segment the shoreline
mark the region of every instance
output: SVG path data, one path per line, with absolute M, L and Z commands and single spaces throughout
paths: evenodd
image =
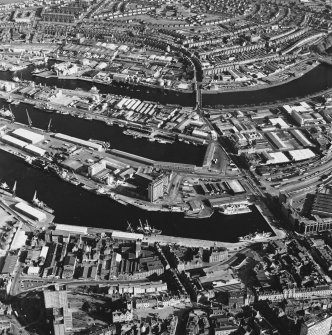
M 156 89 L 165 92 L 177 93 L 186 94 L 194 94 L 196 90 L 192 89 L 185 89 L 168 87 L 145 83 L 122 83 L 125 85 L 121 85 L 121 83 L 113 84 L 112 85 L 112 81 L 109 82 L 97 79 L 75 76 L 58 76 L 55 74 L 47 74 L 44 72 L 31 75 L 41 78 L 48 79 L 54 78 L 60 80 L 80 80 L 85 82 L 89 82 L 95 84 L 117 87 L 123 87 L 128 89 L 133 88 L 137 88 L 142 87 L 142 89 Z M 201 90 L 204 100 L 204 96 L 214 95 L 232 92 L 244 92 L 257 91 L 267 89 L 284 85 L 301 78 L 306 74 L 313 70 L 317 67 L 323 63 L 317 61 L 317 63 L 311 66 L 307 69 L 303 71 L 300 75 L 288 78 L 288 79 L 269 84 L 268 83 L 262 84 L 258 84 L 254 86 L 238 87 L 221 88 L 216 90 L 202 89 Z M 137 89 L 138 92 L 141 89 Z
M 320 62 L 316 62 L 318 63 L 311 66 L 300 74 L 300 75 L 292 77 L 289 77 L 288 79 L 281 81 L 276 81 L 275 83 L 267 84 L 269 83 L 263 84 L 259 84 L 254 86 L 238 87 L 223 88 L 216 90 L 210 90 L 202 89 L 202 94 L 207 95 L 212 95 L 231 92 L 234 93 L 234 92 L 238 92 L 255 91 L 267 89 L 284 85 L 301 78 L 306 74 L 313 70 L 321 64 Z

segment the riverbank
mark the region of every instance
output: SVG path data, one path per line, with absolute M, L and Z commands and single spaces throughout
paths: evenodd
M 208 95 L 211 94 L 218 94 L 223 93 L 232 92 L 236 91 L 237 92 L 256 91 L 281 86 L 290 83 L 295 80 L 299 79 L 320 65 L 320 64 L 321 63 L 317 62 L 316 63 L 309 67 L 304 71 L 299 74 L 300 75 L 290 76 L 287 80 L 277 81 L 274 83 L 257 84 L 252 86 L 238 87 L 240 86 L 226 88 L 228 87 L 213 90 L 211 89 L 202 89 L 202 94 Z
M 80 76 L 76 76 L 70 75 L 72 76 L 57 75 L 52 71 L 43 72 L 34 74 L 34 76 L 47 79 L 55 78 L 61 80 L 78 80 L 87 82 L 95 84 L 100 84 L 108 86 L 127 88 L 131 89 L 132 88 L 139 92 L 143 89 L 150 89 L 148 88 L 162 90 L 164 93 L 171 92 L 178 94 L 180 93 L 185 94 L 190 94 L 194 93 L 194 89 L 187 89 L 176 87 L 172 87 L 157 85 L 146 83 L 124 82 L 107 81 L 89 77 Z

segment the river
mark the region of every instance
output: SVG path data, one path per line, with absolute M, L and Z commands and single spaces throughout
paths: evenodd
M 201 220 L 193 219 L 185 219 L 182 213 L 169 213 L 147 212 L 131 206 L 124 206 L 109 199 L 101 197 L 62 181 L 53 176 L 28 166 L 22 161 L 4 152 L 0 152 L 0 179 L 12 185 L 17 180 L 17 194 L 26 200 L 30 201 L 36 189 L 40 198 L 55 209 L 56 222 L 85 226 L 101 227 L 125 230 L 127 220 L 134 225 L 138 224 L 138 220 L 148 220 L 150 224 L 162 229 L 164 234 L 229 242 L 235 242 L 239 236 L 256 231 L 270 231 L 269 227 L 259 213 L 255 210 L 251 213 L 235 216 L 226 216 L 216 213 L 210 218 Z M 201 164 L 206 147 L 189 145 L 177 142 L 172 145 L 153 143 L 143 140 L 130 137 L 122 134 L 122 129 L 115 126 L 111 127 L 97 121 L 90 121 L 52 113 L 52 130 L 87 139 L 91 138 L 110 141 L 111 147 L 144 156 L 152 159 L 184 163 Z M 332 68 L 322 65 L 301 78 L 283 86 L 255 92 L 227 93 L 220 94 L 209 97 L 209 104 L 211 104 L 211 99 L 215 99 L 216 103 L 225 105 L 244 104 L 251 102 L 270 101 L 284 97 L 295 97 L 303 93 L 303 95 L 316 92 L 328 87 L 332 87 Z M 28 109 L 34 126 L 45 129 L 51 115 L 20 103 L 20 106 L 11 106 L 18 122 L 27 123 L 25 109 Z M 92 84 L 80 81 L 49 79 L 39 79 L 36 81 L 66 88 L 75 88 L 90 89 Z M 191 99 L 186 95 L 172 95 L 165 96 L 169 98 L 168 103 L 180 103 L 184 105 L 191 105 Z M 159 100 L 159 96 L 152 96 L 146 92 L 129 92 L 124 93 L 133 96 L 139 93 L 139 98 L 150 100 Z M 114 88 L 98 85 L 102 92 L 121 93 L 113 92 Z M 0 79 L 11 79 L 11 74 L 7 72 L 1 72 Z M 31 79 L 28 69 L 21 73 L 24 79 Z
M 169 235 L 230 242 L 236 242 L 239 236 L 255 231 L 270 230 L 264 219 L 256 210 L 252 213 L 235 216 L 224 216 L 218 213 L 207 219 L 185 219 L 182 213 L 171 213 L 149 212 L 130 206 L 125 206 L 107 198 L 96 195 L 71 184 L 61 181 L 56 177 L 29 166 L 24 162 L 0 150 L 0 174 L 1 180 L 6 181 L 11 187 L 17 179 L 17 195 L 30 202 L 36 189 L 38 193 L 38 197 L 55 210 L 56 222 L 84 226 L 125 230 L 127 226 L 127 221 L 136 226 L 139 219 L 146 220 L 152 225 L 163 230 L 163 233 Z

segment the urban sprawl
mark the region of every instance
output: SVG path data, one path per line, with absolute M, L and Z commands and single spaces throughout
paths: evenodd
M 163 226 L 141 218 L 134 222 L 122 222 L 123 230 L 113 229 L 112 221 L 119 220 L 114 214 L 102 228 L 58 222 L 56 211 L 43 201 L 36 188 L 32 199 L 22 199 L 17 193 L 18 182 L 0 177 L 0 333 L 5 334 L 179 335 L 315 335 L 331 334 L 332 318 L 332 91 L 328 83 L 325 88 L 283 99 L 261 100 L 254 104 L 241 103 L 241 95 L 263 96 L 263 92 L 301 83 L 309 75 L 322 68 L 326 68 L 326 82 L 331 83 L 332 49 L 332 2 L 313 0 L 179 0 L 2 0 L 0 4 L 0 147 L 3 157 L 20 161 L 24 169 L 35 169 L 47 179 L 49 174 L 59 183 L 67 183 L 80 192 L 91 192 L 97 200 L 106 199 L 110 206 L 120 203 L 124 211 L 132 209 L 158 213 L 160 217 L 174 212 L 188 221 L 188 227 L 206 224 L 211 217 L 219 216 L 220 234 L 211 240 L 163 234 Z M 133 141 L 153 142 L 157 146 L 199 146 L 204 153 L 200 163 L 175 162 L 169 156 L 159 161 L 137 153 L 134 148 L 119 150 L 116 142 L 102 140 L 96 130 L 92 139 L 56 130 L 52 120 L 56 117 L 58 121 L 86 122 L 92 130 L 98 125 L 111 129 L 118 128 Z M 245 224 L 247 215 L 259 215 L 266 223 L 266 231 L 253 231 L 231 243 L 223 239 L 223 220 L 232 215 Z M 49 116 L 47 127 L 35 126 L 37 113 Z M 222 99 L 235 92 L 239 101 L 231 105 Z

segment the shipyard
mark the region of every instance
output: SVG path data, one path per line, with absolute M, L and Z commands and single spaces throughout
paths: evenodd
M 0 333 L 17 335 L 199 335 L 331 335 L 332 327 L 332 10 L 330 2 L 295 0 L 140 1 L 74 0 L 0 0 Z

